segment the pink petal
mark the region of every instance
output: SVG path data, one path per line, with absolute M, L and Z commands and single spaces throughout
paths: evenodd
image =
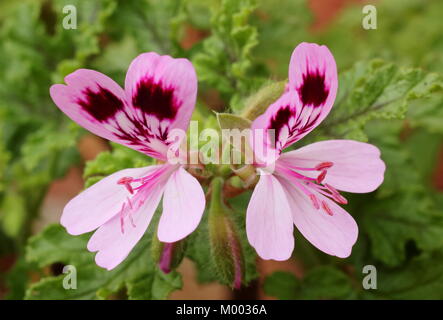
M 84 69 L 77 70 L 65 78 L 66 85 L 57 84 L 51 87 L 50 94 L 57 106 L 74 121 L 93 133 L 109 140 L 122 144 L 156 158 L 165 161 L 167 157 L 168 144 L 166 141 L 171 130 L 176 128 L 186 130 L 195 104 L 197 89 L 197 81 L 195 72 L 191 63 L 185 59 L 174 59 L 168 56 L 160 56 L 154 53 L 146 53 L 137 57 L 130 65 L 125 82 L 126 91 L 108 77 L 96 71 Z
M 323 162 L 331 162 L 334 164 L 328 170 L 323 182 L 328 184 L 339 190 L 356 193 L 361 193 L 372 192 L 380 186 L 384 178 L 385 164 L 380 158 L 380 152 L 378 148 L 371 144 L 348 140 L 330 140 L 313 143 L 297 150 L 282 154 L 278 161 L 283 164 L 288 164 L 300 167 L 314 167 Z M 304 171 L 303 174 L 308 176 L 315 177 L 319 173 Z
M 161 160 L 166 160 L 167 146 L 163 143 L 158 141 L 149 131 L 145 124 L 139 122 L 133 114 L 133 110 L 127 101 L 123 90 L 112 80 L 106 76 L 93 70 L 80 69 L 65 77 L 65 81 L 67 85 L 57 84 L 50 87 L 50 94 L 54 102 L 62 111 L 74 121 L 91 132 L 106 139 L 119 143 Z
M 173 173 L 166 184 L 163 201 L 163 211 L 158 228 L 158 237 L 161 242 L 174 242 L 180 240 L 188 235 L 196 229 L 201 219 L 205 206 L 205 195 L 202 188 L 197 180 L 182 168 L 180 168 Z
M 299 129 L 303 129 L 304 120 L 300 118 L 300 103 L 297 94 L 290 92 L 283 94 L 279 99 L 269 106 L 265 113 L 255 119 L 251 126 L 253 136 L 252 138 L 255 155 L 258 159 L 262 160 L 266 159 L 268 163 L 277 158 L 283 148 L 295 141 L 301 133 Z M 263 143 L 263 149 L 257 152 Z M 277 152 L 272 153 L 273 149 Z
M 319 203 L 325 201 L 327 205 L 333 213 L 331 217 L 323 208 L 317 209 L 314 207 L 309 197 L 301 191 L 288 180 L 284 178 L 278 178 L 282 184 L 287 196 L 292 212 L 293 222 L 305 238 L 320 250 L 328 254 L 342 258 L 348 257 L 351 253 L 352 247 L 356 242 L 358 235 L 358 227 L 355 221 L 347 212 L 334 202 L 314 191 Z
M 293 52 L 289 68 L 289 83 L 283 95 L 268 108 L 266 112 L 257 118 L 252 125 L 252 129 L 275 130 L 275 142 L 266 135 L 269 139 L 264 139 L 265 151 L 272 147 L 278 152 L 302 138 L 314 129 L 329 113 L 335 100 L 338 85 L 336 64 L 334 59 L 327 47 L 315 44 L 301 43 Z M 261 146 L 260 141 L 254 140 L 254 150 Z
M 107 126 L 111 123 L 121 114 L 128 109 L 123 89 L 111 79 L 105 75 L 93 70 L 84 69 L 80 69 L 64 77 L 67 85 L 57 84 L 51 86 L 50 91 L 51 98 L 60 109 L 73 120 L 88 130 L 97 135 L 112 141 L 119 142 L 119 140 Z
M 88 243 L 88 250 L 92 252 L 98 251 L 95 258 L 96 263 L 101 267 L 111 270 L 121 263 L 128 255 L 144 234 L 148 227 L 154 213 L 160 201 L 164 188 L 164 183 L 154 184 L 153 187 L 146 191 L 144 203 L 131 212 L 133 223 L 127 223 L 122 233 L 120 218 L 118 215 L 114 217 L 103 225 L 93 234 Z
M 121 170 L 103 179 L 82 192 L 74 198 L 65 206 L 61 219 L 61 223 L 71 235 L 76 235 L 92 231 L 100 226 L 116 215 L 120 210 L 122 205 L 130 194 L 128 190 L 122 185 L 117 183 L 121 178 L 131 176 L 129 177 L 138 178 L 144 176 L 153 170 L 157 170 L 162 166 L 151 166 L 147 167 Z
M 293 225 L 290 207 L 284 191 L 278 180 L 273 175 L 262 175 L 254 190 L 247 209 L 246 222 L 247 235 L 249 242 L 256 250 L 259 256 L 264 259 L 283 260 L 289 259 L 294 248 Z
M 132 61 L 126 76 L 125 85 L 126 95 L 136 110 L 137 118 L 149 125 L 151 131 L 160 136 L 175 128 L 181 129 L 186 131 L 196 102 L 197 86 L 197 79 L 195 71 L 190 61 L 186 59 L 174 59 L 169 56 L 161 56 L 153 52 L 141 54 Z
M 335 99 L 338 85 L 336 64 L 333 56 L 326 46 L 320 46 L 314 43 L 301 43 L 295 49 L 292 54 L 289 69 L 289 90 L 294 90 L 298 92 L 301 101 L 304 108 L 309 108 L 309 113 L 318 114 L 315 110 L 320 107 L 321 111 L 316 122 L 317 124 L 324 119 L 331 109 Z M 307 109 L 304 113 L 308 113 Z

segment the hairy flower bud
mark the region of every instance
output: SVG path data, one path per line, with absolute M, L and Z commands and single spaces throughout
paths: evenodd
M 229 284 L 236 289 L 240 289 L 244 274 L 244 259 L 241 246 L 235 226 L 232 220 L 232 212 L 224 203 L 222 197 L 223 179 L 218 177 L 212 181 L 212 191 L 211 202 L 209 212 L 209 233 L 212 257 L 218 273 L 224 282 Z
M 268 107 L 274 102 L 284 93 L 287 81 L 279 81 L 277 82 L 273 82 L 262 87 L 259 91 L 248 98 L 246 102 L 246 106 L 241 116 L 249 120 L 253 120 L 265 112 Z
M 185 249 L 186 245 L 186 241 L 182 240 L 177 242 L 169 243 L 165 243 L 158 240 L 157 234 L 154 234 L 152 241 L 151 248 L 151 252 L 153 259 L 158 265 L 160 269 L 166 274 L 170 272 L 176 268 L 181 262 L 184 256 Z

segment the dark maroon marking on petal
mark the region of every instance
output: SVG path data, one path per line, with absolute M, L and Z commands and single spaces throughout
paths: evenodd
M 312 113 L 309 115 L 307 120 L 299 115 L 295 120 L 295 123 L 291 126 L 289 126 L 289 119 L 291 116 L 295 116 L 296 110 L 292 109 L 288 104 L 288 106 L 280 108 L 276 113 L 271 119 L 269 124 L 268 129 L 274 129 L 276 146 L 280 133 L 281 129 L 286 125 L 288 126 L 288 139 L 282 147 L 283 148 L 289 145 L 298 139 L 299 136 L 313 129 L 319 118 L 320 113 L 313 115 Z
M 148 144 L 154 140 L 159 140 L 163 142 L 167 147 L 171 142 L 166 140 L 168 136 L 168 130 L 167 128 L 163 130 L 161 128 L 157 128 L 159 132 L 153 133 L 155 131 L 151 129 L 151 124 L 146 118 L 140 119 L 137 118 L 132 115 L 125 112 L 125 116 L 131 124 L 131 126 L 127 126 L 124 129 L 119 123 L 115 123 L 117 131 L 113 133 L 118 138 L 126 142 L 130 146 L 135 147 L 139 151 L 144 153 L 150 156 L 157 157 L 161 157 L 162 155 L 156 151 L 151 148 Z
M 325 76 L 319 73 L 318 69 L 315 73 L 309 72 L 303 75 L 303 83 L 298 89 L 299 94 L 304 105 L 311 105 L 317 107 L 323 104 L 326 100 L 328 96 L 329 92 L 325 85 Z
M 98 85 L 99 90 L 96 92 L 92 91 L 88 86 L 83 92 L 85 96 L 85 100 L 79 99 L 77 102 L 80 106 L 94 118 L 100 122 L 104 122 L 108 119 L 114 116 L 118 111 L 123 110 L 124 104 L 122 100 L 115 95 L 110 91 Z
M 275 131 L 275 137 L 277 141 L 281 130 L 284 126 L 288 124 L 289 119 L 292 114 L 292 112 L 290 107 L 288 104 L 288 106 L 280 108 L 277 112 L 273 118 L 271 118 L 270 125 L 269 123 L 268 129 L 274 129 Z
M 136 92 L 132 99 L 134 107 L 139 108 L 146 114 L 154 115 L 156 117 L 160 120 L 167 119 L 174 119 L 177 113 L 178 107 L 174 95 L 174 89 L 171 87 L 164 87 L 161 82 L 155 83 L 152 78 L 146 77 L 139 82 L 137 86 Z

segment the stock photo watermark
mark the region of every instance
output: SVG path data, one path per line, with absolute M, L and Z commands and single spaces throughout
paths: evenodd
M 71 265 L 65 265 L 63 269 L 63 274 L 67 274 L 66 275 L 63 279 L 63 288 L 67 290 L 73 290 L 77 289 L 77 271 L 75 266 Z
M 263 168 L 263 173 L 271 173 L 274 169 L 274 162 L 279 155 L 279 151 L 289 137 L 285 132 L 280 132 L 277 141 L 274 129 L 226 129 L 218 130 L 210 128 L 203 129 L 200 133 L 198 121 L 190 121 L 189 136 L 184 130 L 178 129 L 172 129 L 168 136 L 167 162 L 171 164 L 195 165 L 198 164 L 228 164 L 232 165 L 251 164 L 258 165 Z
M 73 30 L 77 29 L 77 8 L 73 5 L 65 5 L 62 10 L 63 14 L 67 14 L 66 15 L 63 19 L 62 24 L 63 28 L 67 30 Z
M 373 265 L 365 265 L 362 270 L 362 273 L 367 275 L 363 277 L 362 285 L 364 289 L 368 290 L 372 289 L 373 290 L 377 289 L 377 270 L 375 266 Z
M 368 30 L 373 30 L 377 29 L 377 10 L 375 6 L 373 5 L 365 5 L 362 9 L 363 18 L 362 21 L 362 25 L 363 29 Z

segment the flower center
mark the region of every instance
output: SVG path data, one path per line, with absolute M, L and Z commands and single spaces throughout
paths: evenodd
M 120 218 L 121 231 L 123 235 L 125 231 L 125 220 L 129 220 L 130 224 L 135 228 L 136 226 L 132 214 L 134 212 L 144 203 L 144 198 L 146 197 L 146 193 L 142 191 L 150 189 L 159 183 L 159 179 L 169 168 L 167 165 L 156 170 L 151 171 L 148 175 L 140 178 L 135 178 L 128 176 L 120 178 L 117 182 L 118 185 L 122 185 L 129 193 L 126 199 L 122 204 L 119 214 Z
M 295 166 L 285 161 L 284 166 L 279 166 L 279 170 L 295 178 L 291 180 L 303 193 L 309 197 L 314 208 L 318 210 L 322 209 L 326 213 L 331 216 L 335 214 L 326 201 L 319 199 L 316 193 L 319 193 L 340 204 L 346 204 L 348 203 L 347 199 L 340 194 L 339 191 L 329 184 L 323 182 L 327 176 L 328 170 L 334 165 L 333 162 L 325 161 L 327 162 L 322 162 L 313 167 L 303 167 Z M 315 174 L 308 174 L 308 172 L 315 172 Z M 306 172 L 306 174 L 300 173 L 302 172 Z M 312 177 L 316 175 L 316 178 Z

